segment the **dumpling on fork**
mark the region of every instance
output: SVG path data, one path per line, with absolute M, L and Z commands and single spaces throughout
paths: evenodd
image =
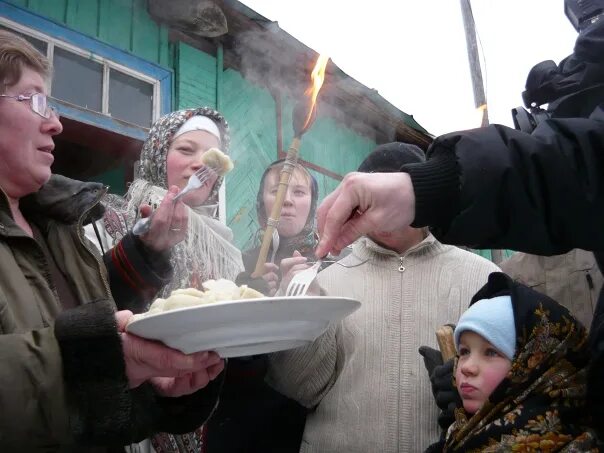
M 216 148 L 210 148 L 202 155 L 201 159 L 204 164 L 209 167 L 213 169 L 219 176 L 223 176 L 234 168 L 234 165 L 232 161 L 229 156 L 225 154 L 220 150 Z

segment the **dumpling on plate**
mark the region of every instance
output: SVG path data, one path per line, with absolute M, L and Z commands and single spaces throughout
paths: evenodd
M 194 288 L 187 288 L 177 289 L 172 292 L 169 297 L 165 299 L 159 298 L 152 303 L 147 313 L 136 315 L 132 320 L 139 319 L 146 315 L 156 314 L 175 309 L 209 304 L 222 301 L 259 298 L 265 297 L 263 294 L 245 285 L 238 287 L 234 282 L 224 279 L 209 280 L 201 284 L 205 291 Z
M 216 148 L 209 148 L 206 152 L 202 154 L 201 159 L 204 164 L 209 167 L 213 169 L 219 176 L 223 176 L 234 168 L 234 165 L 232 161 L 229 156 L 225 154 L 220 150 Z

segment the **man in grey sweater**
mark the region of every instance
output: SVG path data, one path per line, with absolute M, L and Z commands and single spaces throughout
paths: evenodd
M 435 330 L 443 324 L 457 320 L 476 291 L 486 283 L 489 273 L 500 270 L 494 264 L 472 253 L 440 243 L 425 229 L 407 227 L 398 231 L 385 233 L 377 229 L 355 243 L 351 254 L 317 275 L 317 283 L 327 295 L 351 297 L 361 301 L 363 307 L 330 329 L 310 346 L 271 355 L 268 380 L 277 390 L 310 408 L 300 452 L 420 452 L 439 438 L 439 429 L 437 423 L 438 409 L 433 400 L 428 376 L 418 351 L 418 346 L 427 344 L 436 347 Z M 403 164 L 424 161 L 423 151 L 416 147 L 398 142 L 377 147 L 359 167 L 361 172 L 383 172 L 398 171 Z M 281 265 L 284 276 L 281 287 L 286 287 L 293 274 L 307 266 L 304 256 L 285 259 Z

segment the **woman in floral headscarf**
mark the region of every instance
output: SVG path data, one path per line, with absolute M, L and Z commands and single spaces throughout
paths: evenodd
M 189 176 L 202 166 L 199 158 L 209 147 L 218 147 L 226 154 L 229 144 L 228 126 L 222 115 L 210 108 L 200 108 L 177 111 L 166 115 L 154 123 L 142 150 L 136 176 L 124 198 L 110 195 L 105 200 L 106 212 L 103 219 L 101 236 L 103 248 L 110 249 L 129 233 L 137 219 L 140 205 L 158 206 L 170 187 L 176 185 L 181 189 L 185 186 Z M 162 289 L 160 295 L 166 295 L 176 288 L 197 287 L 205 280 L 219 278 L 234 280 L 242 268 L 241 252 L 231 243 L 233 232 L 216 218 L 218 190 L 223 181 L 220 176 L 211 186 L 211 181 L 183 198 L 184 203 L 189 206 L 188 219 L 184 240 L 173 247 L 170 261 L 173 268 L 173 276 Z
M 455 365 L 455 380 L 465 406 L 455 410 L 455 421 L 448 430 L 445 444 L 431 446 L 429 451 L 462 451 L 466 452 L 505 451 L 531 452 L 535 451 L 597 451 L 594 437 L 586 427 L 584 401 L 586 386 L 586 368 L 589 358 L 586 329 L 562 306 L 551 299 L 525 286 L 515 282 L 503 273 L 492 273 L 488 282 L 473 298 L 469 309 L 460 318 L 455 334 L 459 357 Z M 508 372 L 481 404 L 477 404 L 481 393 L 480 387 L 488 380 L 483 371 L 499 359 L 496 354 L 512 362 Z M 496 348 L 483 353 L 484 368 L 477 365 L 478 358 L 471 364 L 464 364 L 465 356 L 471 353 L 472 346 L 464 345 L 460 338 L 466 331 L 475 332 Z M 509 317 L 497 306 L 507 299 Z
M 137 248 L 149 248 L 139 238 L 133 237 L 131 230 L 137 219 L 140 206 L 158 207 L 168 192 L 183 188 L 191 175 L 203 166 L 200 159 L 201 155 L 210 148 L 216 147 L 227 153 L 229 144 L 228 126 L 221 114 L 209 108 L 199 108 L 177 111 L 166 115 L 155 122 L 143 147 L 136 176 L 125 197 L 107 196 L 104 201 L 106 211 L 101 223 L 96 224 L 96 233 L 88 226 L 87 236 L 104 249 L 111 250 L 112 266 L 108 266 L 109 272 L 118 272 L 128 276 L 121 279 L 135 286 L 149 276 L 136 273 L 128 252 L 124 252 L 124 238 L 134 242 Z M 182 200 L 188 207 L 188 221 L 176 227 L 172 224 L 170 230 L 177 238 L 167 244 L 172 246 L 169 261 L 173 270 L 171 277 L 164 280 L 160 295 L 165 296 L 176 288 L 199 287 L 204 280 L 222 278 L 234 280 L 243 267 L 240 251 L 231 242 L 233 232 L 216 218 L 218 191 L 223 179 L 214 177 L 201 187 L 184 196 Z M 131 448 L 136 452 L 201 452 L 205 450 L 204 440 L 204 428 L 193 433 L 180 436 L 164 434 L 157 435 L 151 439 L 152 450 L 148 440 Z M 153 274 L 157 253 L 148 251 L 142 255 L 147 257 L 148 273 Z M 116 288 L 112 280 L 112 291 L 120 292 L 122 288 Z
M 292 257 L 295 251 L 308 258 L 314 258 L 314 249 L 317 243 L 315 218 L 318 196 L 318 185 L 316 180 L 313 176 L 305 167 L 298 163 L 294 168 L 281 213 L 281 218 L 276 230 L 279 240 L 274 250 L 275 241 L 271 244 L 264 270 L 265 274 L 257 278 L 252 278 L 260 248 L 260 243 L 275 200 L 280 178 L 280 174 L 284 164 L 284 158 L 270 164 L 262 175 L 256 201 L 257 216 L 260 227 L 256 235 L 256 247 L 243 253 L 243 259 L 245 270 L 237 279 L 238 284 L 246 284 L 269 296 L 273 296 L 278 288 L 280 281 L 279 265 L 282 259 Z
M 306 416 L 306 409 L 294 401 L 280 394 L 268 386 L 264 381 L 267 365 L 266 355 L 230 359 L 220 403 L 209 423 L 208 436 L 209 453 L 251 452 L 267 452 L 298 453 Z M 264 275 L 258 278 L 251 278 L 257 260 L 263 232 L 274 203 L 284 160 L 279 160 L 269 165 L 262 176 L 256 202 L 257 215 L 260 227 L 256 237 L 257 247 L 244 253 L 245 271 L 238 276 L 237 284 L 246 284 L 269 296 L 273 295 L 279 283 L 278 266 L 282 259 L 291 257 L 295 250 L 308 257 L 312 256 L 316 240 L 314 219 L 318 196 L 317 180 L 302 165 L 297 164 L 293 171 L 281 214 L 281 220 L 277 228 L 280 243 L 273 250 L 273 243 L 270 248 Z

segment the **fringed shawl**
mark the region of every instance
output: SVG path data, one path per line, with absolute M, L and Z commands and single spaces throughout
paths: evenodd
M 104 217 L 105 228 L 116 244 L 135 223 L 140 204 L 148 204 L 156 208 L 167 192 L 167 180 L 166 157 L 174 134 L 191 116 L 202 115 L 214 120 L 221 133 L 221 147 L 223 152 L 228 152 L 229 141 L 228 126 L 221 114 L 209 108 L 200 108 L 173 112 L 159 119 L 153 126 L 142 150 L 137 175 L 124 198 L 112 196 L 105 199 L 106 213 Z M 188 232 L 186 239 L 173 248 L 171 261 L 174 268 L 174 278 L 161 292 L 160 296 L 167 296 L 173 289 L 189 287 L 200 287 L 201 283 L 208 279 L 224 278 L 234 280 L 243 267 L 240 251 L 231 243 L 232 235 L 230 230 L 212 216 L 216 204 L 189 209 Z M 218 179 L 208 199 L 209 203 L 215 203 L 222 178 Z

